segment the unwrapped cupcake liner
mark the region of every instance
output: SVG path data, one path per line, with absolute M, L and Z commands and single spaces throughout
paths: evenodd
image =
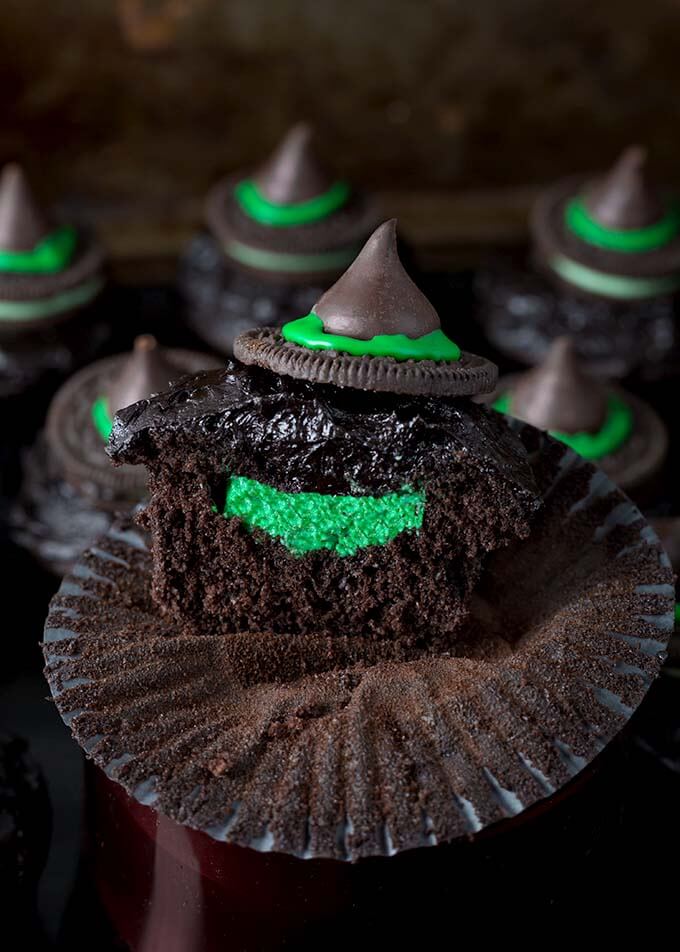
M 404 656 L 390 641 L 368 643 L 361 635 L 329 639 L 324 669 L 310 669 L 310 637 L 256 632 L 223 636 L 186 635 L 153 604 L 150 593 L 151 558 L 144 538 L 132 525 L 117 525 L 83 556 L 52 601 L 45 631 L 46 674 L 58 709 L 86 754 L 138 801 L 217 840 L 257 850 L 350 861 L 453 841 L 524 813 L 578 776 L 628 722 L 660 669 L 673 626 L 674 586 L 669 560 L 641 513 L 602 472 L 534 428 L 512 423 L 526 445 L 544 503 L 529 539 L 489 558 L 456 654 Z M 280 678 L 275 684 L 256 682 L 257 657 L 275 650 Z

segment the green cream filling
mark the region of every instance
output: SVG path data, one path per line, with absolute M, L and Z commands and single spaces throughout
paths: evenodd
M 648 298 L 671 293 L 680 288 L 680 275 L 652 278 L 629 277 L 604 273 L 587 267 L 563 255 L 555 255 L 550 259 L 549 264 L 553 271 L 568 283 L 590 293 L 620 300 L 630 300 Z
M 283 228 L 300 226 L 322 220 L 332 214 L 346 203 L 350 194 L 350 187 L 346 182 L 337 181 L 324 193 L 299 203 L 282 204 L 271 202 L 263 196 L 254 181 L 245 179 L 236 185 L 234 191 L 235 198 L 244 212 L 254 220 L 267 226 Z
M 286 340 L 312 350 L 333 350 L 357 356 L 366 355 L 384 357 L 391 357 L 397 360 L 409 360 L 456 361 L 460 359 L 461 352 L 458 346 L 446 336 L 442 330 L 438 329 L 418 338 L 410 338 L 403 334 L 377 335 L 367 340 L 357 339 L 325 332 L 322 321 L 313 311 L 306 316 L 282 325 L 282 335 Z
M 91 415 L 92 421 L 98 433 L 105 442 L 108 442 L 113 426 L 113 421 L 109 409 L 107 400 L 103 395 L 96 399 L 91 408 Z
M 591 217 L 586 207 L 580 198 L 573 198 L 565 207 L 565 222 L 570 231 L 586 242 L 604 249 L 624 253 L 643 253 L 663 247 L 676 237 L 680 231 L 680 209 L 673 205 L 660 220 L 646 227 L 633 229 L 613 229 L 604 227 Z
M 344 247 L 338 250 L 308 254 L 296 253 L 274 252 L 254 247 L 232 239 L 224 245 L 225 254 L 242 265 L 258 270 L 298 274 L 332 271 L 339 271 L 349 266 L 359 251 L 359 246 Z
M 228 481 L 223 516 L 239 518 L 249 530 L 258 529 L 278 540 L 295 556 L 322 549 L 328 549 L 340 556 L 350 556 L 366 546 L 384 545 L 406 530 L 419 530 L 422 524 L 425 506 L 425 493 L 408 488 L 379 496 L 330 495 L 311 492 L 287 493 L 247 477 L 232 476 Z
M 64 269 L 72 258 L 76 246 L 77 236 L 75 229 L 69 225 L 56 230 L 41 240 L 31 250 L 21 251 L 0 250 L 0 272 L 45 274 L 58 272 Z
M 624 401 L 614 395 L 610 395 L 605 420 L 600 430 L 595 433 L 579 432 L 570 434 L 550 430 L 550 435 L 567 445 L 582 457 L 591 460 L 598 460 L 616 451 L 628 440 L 633 428 L 633 418 L 631 409 Z M 495 410 L 512 416 L 511 396 L 507 392 L 500 395 L 492 404 Z
M 63 312 L 81 307 L 93 300 L 103 287 L 104 281 L 100 276 L 66 291 L 44 298 L 20 301 L 12 300 L 0 300 L 0 320 L 33 320 L 52 317 Z

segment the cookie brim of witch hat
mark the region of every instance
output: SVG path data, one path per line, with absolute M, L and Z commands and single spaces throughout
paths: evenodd
M 258 366 L 283 375 L 316 383 L 372 391 L 409 395 L 446 396 L 468 396 L 493 391 L 497 380 L 497 367 L 490 360 L 463 351 L 459 360 L 454 362 L 426 360 L 397 360 L 391 357 L 355 356 L 335 350 L 312 350 L 283 339 L 280 329 L 270 327 L 248 331 L 238 336 L 234 343 L 234 356 L 244 364 Z
M 120 354 L 97 361 L 74 374 L 57 393 L 49 408 L 45 429 L 51 472 L 94 500 L 125 500 L 134 503 L 145 495 L 147 482 L 145 467 L 128 465 L 114 468 L 105 451 L 105 442 L 93 423 L 92 406 L 106 392 L 128 359 L 129 354 Z M 176 370 L 175 379 L 204 370 L 217 368 L 222 365 L 218 359 L 198 352 L 180 349 L 170 349 L 164 354 Z
M 583 189 L 592 179 L 581 176 L 566 179 L 546 190 L 535 202 L 531 215 L 531 229 L 541 262 L 550 267 L 551 259 L 560 256 L 591 270 L 606 274 L 643 278 L 655 278 L 672 277 L 680 273 L 680 234 L 661 247 L 645 252 L 616 252 L 598 247 L 581 239 L 568 228 L 565 221 L 565 211 L 569 201 L 583 193 Z
M 105 285 L 105 256 L 103 248 L 90 232 L 80 232 L 74 255 L 68 266 L 59 272 L 42 274 L 28 273 L 0 272 L 0 333 L 7 327 L 26 329 L 49 322 L 55 323 L 94 300 Z
M 205 219 L 210 229 L 220 242 L 227 257 L 245 270 L 263 276 L 285 281 L 320 280 L 340 274 L 351 264 L 365 241 L 381 220 L 379 209 L 373 200 L 361 191 L 352 191 L 346 203 L 326 218 L 300 226 L 280 228 L 266 226 L 249 217 L 242 209 L 235 197 L 234 188 L 245 175 L 234 175 L 220 182 L 208 193 L 205 206 Z
M 47 678 L 58 710 L 89 757 L 132 796 L 170 818 L 226 843 L 306 857 L 351 861 L 466 838 L 544 803 L 584 770 L 629 721 L 661 667 L 668 638 L 673 630 L 674 586 L 669 560 L 642 514 L 602 472 L 535 429 L 518 425 L 543 499 L 529 538 L 490 556 L 472 608 L 464 648 L 455 656 L 419 650 L 400 656 L 392 639 L 326 638 L 324 660 L 310 667 L 320 635 L 291 636 L 262 632 L 216 636 L 186 632 L 158 612 L 151 597 L 151 557 L 144 538 L 128 525 L 115 528 L 82 557 L 51 603 L 44 639 Z

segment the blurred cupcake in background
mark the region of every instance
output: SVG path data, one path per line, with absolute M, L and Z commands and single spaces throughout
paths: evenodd
M 91 233 L 70 223 L 55 220 L 43 210 L 35 197 L 22 167 L 16 164 L 7 164 L 0 175 L 0 396 L 3 401 L 22 395 L 32 386 L 50 376 L 56 378 L 67 374 L 94 355 L 106 336 L 106 329 L 97 322 L 96 306 L 105 287 L 104 255 L 101 247 Z
M 661 477 L 668 448 L 668 437 L 665 425 L 650 406 L 628 392 L 600 381 L 588 373 L 572 339 L 563 336 L 554 341 L 541 363 L 530 371 L 500 378 L 495 394 L 490 399 L 496 409 L 545 431 L 603 469 L 610 478 L 641 504 L 653 503 L 663 491 Z
M 146 475 L 143 467 L 125 466 L 114 469 L 105 451 L 115 411 L 164 389 L 186 374 L 219 367 L 219 361 L 202 353 L 186 350 L 160 348 L 153 337 L 145 335 L 136 338 L 132 351 L 100 360 L 84 368 L 67 381 L 56 394 L 49 408 L 45 427 L 26 456 L 20 496 L 11 513 L 11 527 L 14 541 L 27 550 L 52 573 L 62 576 L 82 550 L 109 527 L 116 513 L 128 513 L 146 499 Z
M 571 177 L 546 190 L 535 203 L 530 220 L 532 245 L 529 259 L 516 267 L 498 263 L 481 272 L 477 280 L 478 314 L 488 338 L 501 353 L 524 364 L 534 364 L 542 360 L 554 339 L 570 334 L 584 366 L 603 376 L 621 377 L 633 374 L 649 380 L 673 374 L 680 366 L 680 338 L 677 326 L 678 292 L 680 285 L 680 210 L 674 198 L 655 186 L 648 173 L 645 151 L 637 146 L 626 149 L 609 173 L 594 177 Z
M 220 181 L 207 195 L 205 217 L 210 233 L 194 238 L 181 264 L 180 289 L 185 300 L 187 321 L 196 334 L 217 351 L 230 356 L 234 338 L 243 330 L 256 326 L 278 324 L 309 311 L 322 292 L 347 268 L 380 220 L 373 200 L 325 167 L 315 153 L 311 126 L 301 123 L 292 127 L 270 157 L 256 169 L 237 172 Z

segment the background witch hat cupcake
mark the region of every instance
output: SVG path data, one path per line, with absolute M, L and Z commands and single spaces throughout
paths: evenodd
M 285 375 L 338 386 L 406 394 L 470 395 L 492 391 L 496 378 L 496 367 L 488 360 L 462 351 L 442 329 L 439 314 L 405 271 L 397 249 L 396 219 L 392 219 L 379 226 L 351 265 L 332 287 L 321 296 L 307 315 L 284 324 L 280 331 L 273 328 L 258 329 L 241 334 L 235 345 L 235 356 L 245 364 L 255 364 Z
M 194 351 L 161 348 L 151 335 L 136 337 L 131 351 L 94 362 L 73 375 L 59 390 L 49 406 L 44 430 L 26 456 L 20 495 L 11 515 L 13 538 L 55 574 L 63 574 L 86 545 L 108 528 L 115 512 L 128 512 L 145 499 L 147 490 L 146 474 L 142 466 L 111 467 L 105 449 L 115 413 L 122 408 L 168 388 L 169 384 L 187 374 L 218 366 L 219 362 L 210 356 Z
M 69 225 L 52 225 L 37 202 L 21 166 L 9 163 L 0 174 L 0 335 L 13 334 L 44 323 L 61 321 L 94 300 L 104 285 L 102 252 L 92 237 Z
M 609 172 L 593 180 L 563 182 L 547 192 L 537 203 L 531 220 L 540 262 L 563 281 L 587 293 L 617 300 L 637 300 L 674 292 L 680 285 L 680 208 L 675 201 L 668 200 L 654 187 L 648 175 L 645 150 L 637 146 L 627 148 Z
M 540 194 L 530 215 L 531 254 L 525 263 L 493 264 L 480 271 L 477 279 L 478 315 L 490 340 L 501 352 L 524 363 L 538 363 L 554 339 L 566 334 L 573 337 L 577 351 L 593 371 L 604 376 L 621 377 L 634 373 L 648 380 L 673 374 L 680 365 L 680 341 L 675 314 L 680 278 L 680 207 L 674 196 L 656 186 L 649 171 L 646 151 L 638 145 L 626 148 L 609 170 L 598 175 L 568 177 Z
M 628 392 L 595 379 L 585 370 L 570 338 L 562 337 L 554 342 L 542 363 L 535 368 L 522 374 L 501 378 L 493 402 L 495 408 L 545 431 L 571 447 L 581 456 L 596 463 L 619 485 L 638 499 L 647 500 L 665 460 L 668 447 L 668 438 L 665 426 L 650 406 Z
M 261 323 L 278 323 L 306 308 L 349 265 L 379 221 L 374 201 L 335 173 L 317 155 L 312 127 L 304 122 L 293 126 L 266 160 L 250 169 L 227 176 L 207 194 L 205 220 L 216 244 L 216 249 L 205 239 L 197 240 L 186 256 L 181 273 L 181 286 L 188 305 L 188 320 L 199 335 L 218 350 L 230 354 L 234 338 L 240 331 Z

